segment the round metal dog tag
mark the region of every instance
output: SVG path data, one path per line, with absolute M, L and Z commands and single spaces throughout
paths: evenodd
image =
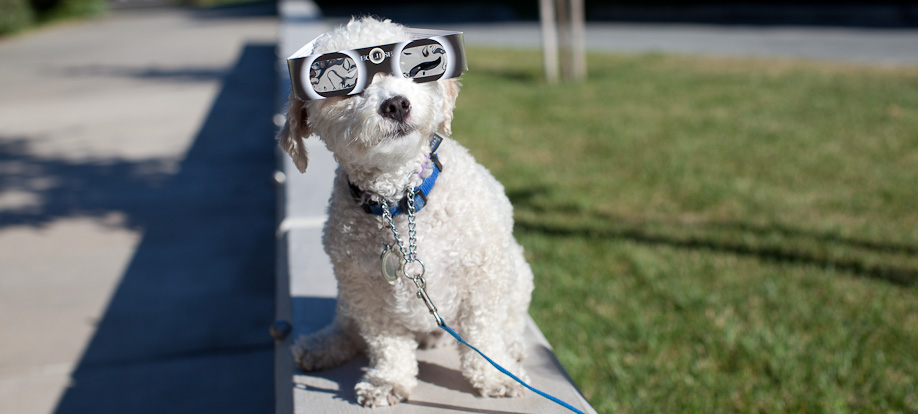
M 381 274 L 388 282 L 392 283 L 396 281 L 399 275 L 403 270 L 404 260 L 402 254 L 397 248 L 393 248 L 386 244 L 381 255 Z

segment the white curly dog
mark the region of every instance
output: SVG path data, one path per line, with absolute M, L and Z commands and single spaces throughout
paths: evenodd
M 308 161 L 303 139 L 313 135 L 323 141 L 338 163 L 323 239 L 324 247 L 332 262 L 339 289 L 335 320 L 320 331 L 298 338 L 293 350 L 297 364 L 306 372 L 336 366 L 365 351 L 371 364 L 355 388 L 358 403 L 365 406 L 387 406 L 406 400 L 417 383 L 416 348 L 457 342 L 443 334 L 418 294 L 418 287 L 405 276 L 391 282 L 381 275 L 381 253 L 386 245 L 397 248 L 393 234 L 382 216 L 369 213 L 363 203 L 386 201 L 393 206 L 433 173 L 431 138 L 437 131 L 448 136 L 460 84 L 455 78 L 422 83 L 401 77 L 378 73 L 360 94 L 302 101 L 291 94 L 286 123 L 279 135 L 279 145 L 290 154 L 299 171 L 305 172 Z M 415 214 L 417 257 L 423 261 L 428 295 L 445 321 L 489 357 L 525 380 L 521 364 L 524 354 L 523 334 L 534 281 L 521 247 L 513 237 L 513 210 L 501 184 L 456 141 L 446 137 L 436 151 L 442 170 L 422 209 Z M 403 25 L 361 17 L 318 37 L 313 53 L 332 52 L 412 40 Z M 481 395 L 491 397 L 521 396 L 524 388 L 500 372 L 473 351 L 461 347 L 461 372 Z M 407 213 L 393 218 L 407 248 L 408 240 Z

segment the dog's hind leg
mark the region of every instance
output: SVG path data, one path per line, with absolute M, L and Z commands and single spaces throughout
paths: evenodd
M 493 360 L 525 381 L 527 377 L 519 361 L 522 357 L 522 343 L 516 342 L 507 343 L 504 330 L 505 324 L 498 315 L 507 309 L 489 308 L 487 306 L 501 301 L 495 300 L 473 303 L 465 313 L 460 317 L 458 327 L 462 336 L 467 341 Z M 481 395 L 487 397 L 518 397 L 523 395 L 524 387 L 493 367 L 482 357 L 467 347 L 460 347 L 461 371 Z M 523 326 L 514 326 L 515 331 Z
M 528 318 L 528 311 L 534 286 L 531 268 L 525 260 L 522 247 L 515 243 L 509 254 L 514 263 L 516 282 L 512 285 L 513 289 L 507 295 L 508 308 L 506 312 L 507 317 L 504 330 L 504 340 L 507 345 L 509 353 L 518 361 L 522 361 L 526 355 L 526 348 L 524 340 L 524 334 Z
M 311 334 L 299 336 L 292 347 L 294 358 L 298 366 L 305 371 L 312 371 L 330 368 L 340 365 L 353 357 L 365 347 L 363 341 L 357 333 L 353 321 L 339 312 L 331 324 Z

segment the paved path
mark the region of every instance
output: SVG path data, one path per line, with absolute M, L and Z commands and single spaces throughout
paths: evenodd
M 131 413 L 268 412 L 273 404 L 273 345 L 265 330 L 274 314 L 273 269 L 274 189 L 269 180 L 274 166 L 271 117 L 275 97 L 274 52 L 277 19 L 264 9 L 200 13 L 166 9 L 119 13 L 94 21 L 59 25 L 0 42 L 0 336 L 0 411 L 7 413 Z
M 886 29 L 819 27 L 766 27 L 672 24 L 634 24 L 593 22 L 586 26 L 586 45 L 589 50 L 619 52 L 663 52 L 698 55 L 796 58 L 890 65 L 918 65 L 918 29 Z M 464 31 L 467 44 L 474 45 L 540 48 L 540 32 L 537 22 L 511 22 L 507 23 L 456 23 L 427 25 L 432 27 Z
M 652 51 L 719 56 L 745 56 L 795 58 L 844 61 L 875 64 L 918 64 L 918 28 L 881 28 L 832 26 L 657 23 L 614 23 L 593 21 L 586 24 L 586 43 L 588 48 L 595 51 L 636 52 Z M 435 3 L 411 6 L 393 5 L 384 2 L 354 6 L 341 2 L 326 12 L 326 21 L 342 22 L 351 14 L 368 14 L 384 16 L 411 26 L 463 30 L 468 45 L 524 47 L 539 47 L 541 38 L 538 21 L 513 21 L 514 11 L 502 5 Z M 831 10 L 828 19 L 835 18 L 857 21 L 853 13 L 862 8 L 866 22 L 900 12 L 897 8 L 865 5 L 839 10 Z M 801 7 L 779 7 L 773 10 L 761 9 L 762 16 L 789 21 L 804 19 L 816 20 L 816 9 Z M 751 10 L 740 5 L 720 13 L 721 19 L 734 12 L 751 17 Z M 672 16 L 672 10 L 658 9 L 661 17 Z M 717 12 L 713 7 L 705 13 Z M 680 10 L 690 14 L 692 10 Z M 652 9 L 639 9 L 648 12 Z
M 267 184 L 273 166 L 270 117 L 276 104 L 273 69 L 276 20 L 262 10 L 198 13 L 169 9 L 122 11 L 97 21 L 65 24 L 0 42 L 0 336 L 0 408 L 10 413 L 151 412 L 264 412 L 272 403 L 272 345 L 263 331 L 273 316 L 273 188 Z M 893 64 L 918 62 L 918 30 L 749 28 L 709 26 L 592 24 L 587 28 L 591 50 L 658 51 L 723 55 L 788 56 Z M 539 47 L 536 23 L 478 24 L 457 23 L 441 26 L 465 31 L 469 45 Z

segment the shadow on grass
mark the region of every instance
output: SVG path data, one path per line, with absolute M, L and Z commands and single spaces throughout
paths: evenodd
M 530 84 L 544 84 L 545 81 L 541 73 L 532 71 L 507 68 L 496 69 L 486 68 L 474 68 L 476 74 L 490 78 L 498 79 L 507 82 Z
M 644 244 L 659 245 L 696 250 L 700 249 L 753 257 L 776 262 L 810 265 L 847 272 L 857 275 L 908 287 L 918 286 L 918 269 L 900 262 L 903 256 L 914 256 L 918 251 L 918 246 L 848 238 L 826 233 L 815 233 L 780 225 L 763 226 L 745 222 L 671 223 L 637 220 L 588 211 L 577 206 L 567 205 L 548 207 L 537 202 L 536 198 L 547 189 L 533 188 L 508 193 L 517 211 L 515 229 L 519 231 L 538 233 L 550 236 L 610 239 L 624 239 Z M 526 215 L 553 218 L 548 220 L 527 219 Z M 843 250 L 845 255 L 830 255 L 828 250 Z M 569 218 L 562 222 L 558 218 Z

